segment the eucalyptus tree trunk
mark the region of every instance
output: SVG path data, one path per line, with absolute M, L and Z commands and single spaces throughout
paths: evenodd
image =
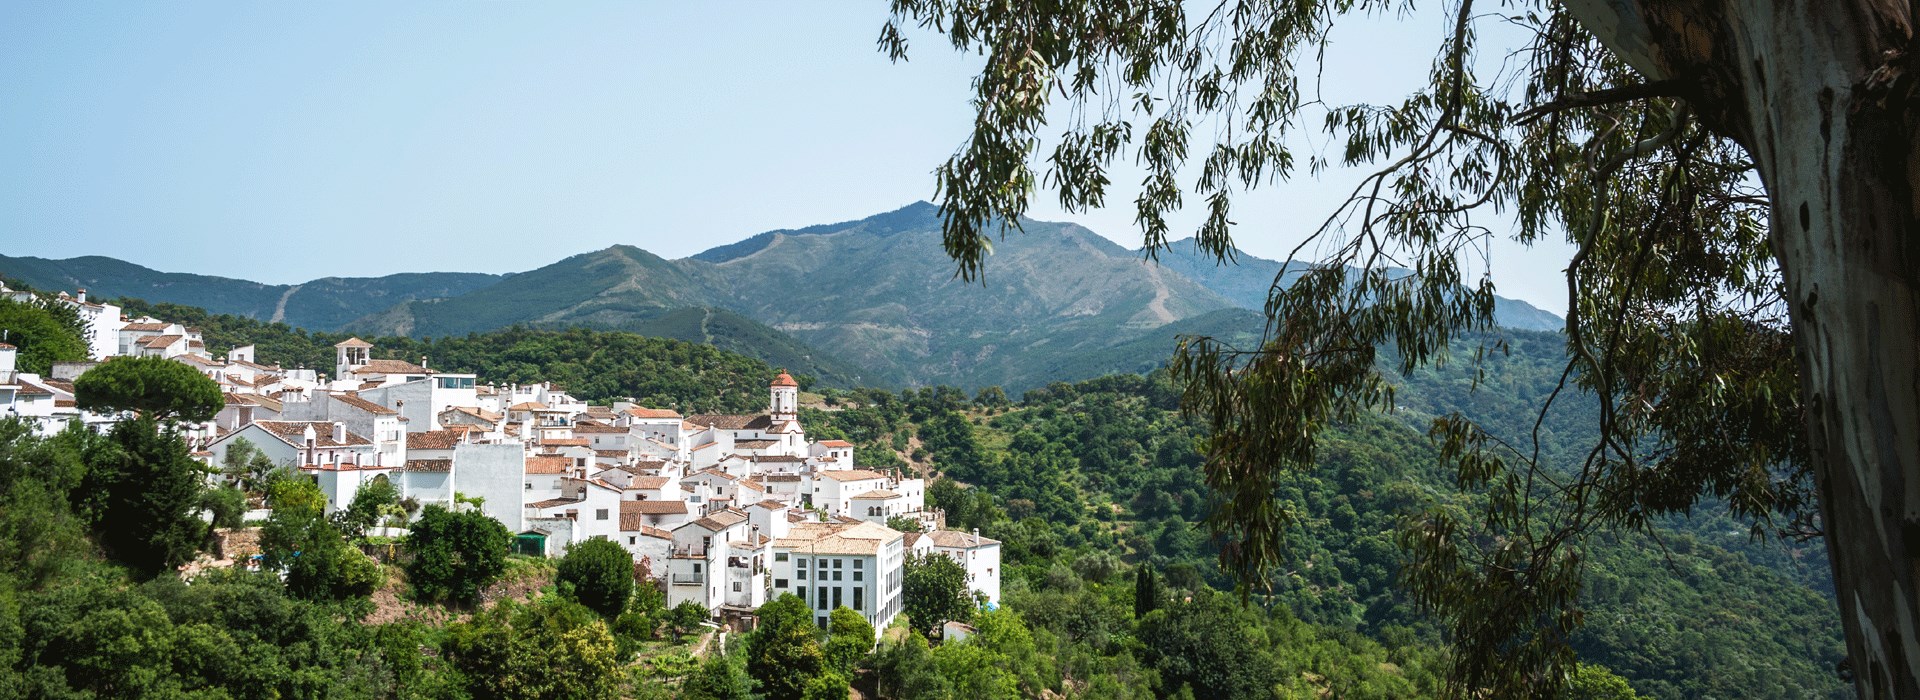
M 1669 81 L 1710 126 L 1739 140 L 1755 158 L 1772 202 L 1770 241 L 1785 276 L 1796 344 L 1812 459 L 1852 673 L 1862 698 L 1920 698 L 1920 336 L 1920 109 L 1916 109 L 1913 4 L 1895 0 L 1566 0 L 1583 25 L 1651 81 Z

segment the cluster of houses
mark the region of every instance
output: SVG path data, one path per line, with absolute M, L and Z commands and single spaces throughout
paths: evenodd
M 126 319 L 115 306 L 88 302 L 84 291 L 54 299 L 80 308 L 92 333 L 90 362 L 62 363 L 45 377 L 15 371 L 13 347 L 0 343 L 0 417 L 19 416 L 53 432 L 75 419 L 95 425 L 112 421 L 74 408 L 72 379 L 115 356 L 161 356 L 191 365 L 222 386 L 226 404 L 213 421 L 189 430 L 203 460 L 219 465 L 241 443 L 314 479 L 327 496 L 329 512 L 347 507 L 361 488 L 380 480 L 391 483 L 410 506 L 479 510 L 509 527 L 521 552 L 556 557 L 573 543 L 601 537 L 627 548 L 641 571 L 662 583 L 670 606 L 693 600 L 720 615 L 748 613 L 772 597 L 791 592 L 807 601 L 824 627 L 828 612 L 841 605 L 859 611 L 879 630 L 901 612 L 902 567 L 908 555 L 946 554 L 965 567 L 976 595 L 997 604 L 1000 585 L 1000 542 L 971 533 L 942 530 L 943 517 L 925 506 L 925 481 L 859 467 L 848 441 L 809 440 L 798 416 L 799 386 L 785 371 L 771 380 L 766 411 L 747 415 L 691 415 L 624 402 L 591 406 L 549 383 L 499 386 L 479 383 L 475 374 L 444 371 L 402 360 L 373 358 L 373 345 L 355 338 L 336 344 L 336 365 L 331 375 L 261 363 L 248 345 L 212 357 L 198 331 L 152 318 Z

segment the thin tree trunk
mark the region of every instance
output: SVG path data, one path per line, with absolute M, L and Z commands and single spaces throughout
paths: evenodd
M 1920 52 L 1913 40 L 1913 6 L 1896 0 L 1567 0 L 1569 11 L 1650 80 L 1678 77 L 1688 83 L 1689 102 L 1713 127 L 1741 141 L 1755 158 L 1773 203 L 1770 239 L 1785 275 L 1819 498 L 1852 672 L 1861 698 L 1920 698 L 1920 219 L 1920 122 L 1907 51 Z

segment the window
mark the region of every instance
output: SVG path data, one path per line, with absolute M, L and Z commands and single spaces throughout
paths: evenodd
M 819 588 L 817 592 L 818 601 L 817 608 L 826 609 L 827 607 L 828 590 L 825 588 Z
M 864 588 L 857 587 L 853 589 L 853 609 L 860 612 L 865 613 L 863 598 Z
M 842 596 L 842 588 L 838 587 L 834 587 L 832 590 L 833 607 L 837 608 L 841 606 Z
M 596 514 L 596 519 L 602 521 L 608 520 L 608 509 L 597 509 Z
M 803 601 L 807 600 L 807 589 L 805 586 L 801 586 L 796 589 L 796 595 Z
M 806 580 L 808 576 L 808 572 L 803 568 L 803 569 L 796 570 L 795 575 L 798 580 Z
M 732 588 L 733 592 L 738 593 L 742 591 L 742 584 L 738 582 L 732 583 Z
M 475 378 L 469 377 L 439 377 L 437 383 L 438 387 L 442 389 L 471 389 L 475 388 Z
M 775 579 L 774 583 L 775 587 L 783 589 L 789 586 L 789 579 Z
M 857 570 L 863 568 L 863 560 L 853 560 L 852 564 L 852 568 Z
M 531 490 L 533 486 L 531 482 L 527 482 L 526 484 L 525 482 L 525 489 L 527 490 Z
M 693 573 L 701 573 L 701 568 L 703 566 L 699 563 L 695 563 L 693 566 Z
M 852 580 L 857 582 L 863 580 L 863 572 L 857 570 L 852 573 Z
M 637 537 L 631 536 L 629 538 L 629 545 L 637 545 Z
M 785 562 L 789 560 L 789 554 L 784 552 L 780 553 L 775 553 L 775 561 Z

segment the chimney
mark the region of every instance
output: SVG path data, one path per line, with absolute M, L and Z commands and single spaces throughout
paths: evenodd
M 333 439 L 336 444 L 343 444 L 347 441 L 346 433 L 346 429 L 343 423 L 337 422 L 333 422 L 332 427 Z
M 87 302 L 87 291 L 84 287 L 77 290 L 77 295 L 76 299 L 78 303 L 83 303 Z
M 978 528 L 972 528 L 972 544 L 977 547 L 981 542 L 980 532 Z
M 420 365 L 423 369 L 428 367 L 428 357 L 423 354 L 420 358 Z
M 4 378 L 9 376 L 16 370 L 17 352 L 16 348 L 12 345 L 0 341 L 0 378 Z

